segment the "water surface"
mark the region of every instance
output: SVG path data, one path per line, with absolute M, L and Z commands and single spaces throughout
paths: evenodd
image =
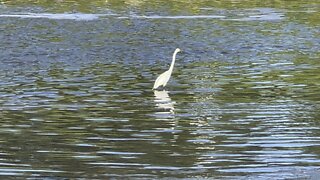
M 14 176 L 20 178 L 88 178 L 92 179 L 119 178 L 171 178 L 260 179 L 287 179 L 314 178 L 319 175 L 320 154 L 319 121 L 320 74 L 319 52 L 320 46 L 319 5 L 315 0 L 307 3 L 280 1 L 274 4 L 262 3 L 236 2 L 212 3 L 204 2 L 184 3 L 184 9 L 175 2 L 163 2 L 127 1 L 123 4 L 115 1 L 63 2 L 4 1 L 0 7 L 0 112 L 0 176 L 6 178 Z M 157 76 L 168 68 L 173 51 L 178 47 L 184 52 L 177 54 L 176 66 L 166 91 L 151 91 L 153 83 Z

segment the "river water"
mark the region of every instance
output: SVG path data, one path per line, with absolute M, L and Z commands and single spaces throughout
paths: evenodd
M 75 178 L 100 179 L 157 179 L 166 178 L 203 179 L 317 179 L 320 175 L 320 52 L 320 5 L 317 1 L 301 2 L 280 0 L 271 4 L 253 1 L 198 2 L 190 1 L 149 1 L 94 1 L 90 2 L 54 1 L 2 1 L 0 8 L 0 178 L 62 179 Z M 151 91 L 154 79 L 169 67 L 173 51 L 178 47 L 183 51 L 178 55 L 172 76 L 165 91 Z

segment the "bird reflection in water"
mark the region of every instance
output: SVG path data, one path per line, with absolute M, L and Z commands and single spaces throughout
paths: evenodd
M 174 114 L 174 106 L 175 102 L 173 102 L 169 96 L 168 91 L 162 90 L 164 91 L 159 91 L 155 90 L 154 92 L 155 100 L 154 100 L 158 109 L 165 110 L 162 112 L 167 113 L 169 113 Z

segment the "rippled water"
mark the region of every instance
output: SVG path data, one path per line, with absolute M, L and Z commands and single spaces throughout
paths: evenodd
M 319 14 L 319 6 L 302 5 L 297 9 L 264 7 L 212 8 L 201 4 L 196 13 L 179 13 L 154 9 L 154 12 L 146 12 L 138 8 L 90 12 L 64 13 L 40 11 L 34 7 L 0 6 L 0 54 L 0 177 L 36 178 L 88 178 L 92 179 L 119 178 L 175 178 L 256 179 L 316 179 L 320 174 L 320 136 L 319 132 L 320 70 L 319 56 L 320 32 L 319 23 L 311 18 L 312 13 Z M 175 69 L 166 91 L 151 91 L 153 83 L 157 76 L 168 68 L 175 47 L 181 48 L 183 52 L 178 54 Z M 296 18 L 302 14 L 309 19 Z

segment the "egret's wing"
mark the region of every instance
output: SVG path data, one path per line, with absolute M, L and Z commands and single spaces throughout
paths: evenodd
M 153 89 L 156 89 L 161 86 L 165 86 L 168 81 L 170 77 L 168 77 L 168 71 L 167 71 L 163 73 L 156 79 L 156 80 L 154 84 Z

